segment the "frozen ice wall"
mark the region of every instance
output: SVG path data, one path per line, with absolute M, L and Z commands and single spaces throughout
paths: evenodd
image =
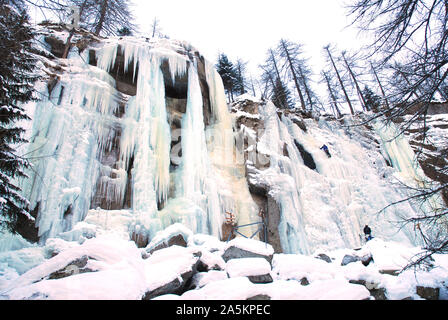
M 430 180 L 424 173 L 419 164 L 417 156 L 409 144 L 406 137 L 394 123 L 378 120 L 374 123 L 374 127 L 380 138 L 385 156 L 396 170 L 394 176 L 396 183 L 409 187 L 409 196 L 420 193 L 420 190 L 429 190 L 434 187 L 435 182 Z M 437 193 L 428 197 L 423 201 L 419 200 L 413 201 L 418 205 L 419 209 L 415 217 L 422 216 L 431 216 L 435 212 L 444 208 L 444 203 L 441 194 Z M 425 233 L 437 233 L 437 229 L 432 226 Z M 425 225 L 419 226 L 425 229 Z M 442 224 L 440 228 L 445 228 Z
M 110 147 L 110 135 L 115 122 L 113 118 L 109 116 L 118 105 L 114 98 L 115 90 L 113 89 L 114 81 L 106 72 L 84 64 L 81 59 L 73 59 L 68 67 L 70 71 L 62 74 L 57 84 L 50 92 L 48 98 L 44 96 L 40 102 L 28 105 L 33 115 L 33 121 L 29 136 L 30 143 L 26 154 L 32 162 L 33 166 L 29 174 L 29 179 L 21 181 L 21 186 L 24 196 L 30 200 L 31 209 L 39 212 L 36 223 L 39 229 L 39 236 L 50 237 L 72 227 L 72 223 L 82 220 L 90 207 L 90 199 L 95 186 L 95 182 L 101 169 L 98 159 L 100 150 Z
M 352 248 L 361 245 L 362 229 L 366 223 L 372 227 L 374 236 L 402 242 L 415 243 L 413 230 L 404 229 L 398 232 L 394 222 L 415 211 L 406 203 L 388 208 L 383 214 L 376 213 L 392 202 L 403 199 L 404 190 L 392 183 L 396 168 L 411 172 L 409 146 L 404 141 L 396 146 L 386 144 L 382 146 L 395 168 L 388 167 L 382 155 L 363 134 L 362 130 L 344 128 L 340 123 L 322 120 L 304 119 L 308 130 L 303 132 L 288 116 L 279 117 L 274 104 L 268 103 L 259 108 L 259 114 L 251 116 L 262 121 L 264 130 L 259 136 L 251 129 L 241 124 L 241 131 L 255 144 L 242 151 L 236 144 L 235 119 L 229 113 L 221 78 L 212 65 L 188 44 L 170 40 L 149 40 L 127 37 L 104 39 L 78 54 L 74 48 L 67 59 L 45 61 L 55 67 L 54 82 L 42 100 L 27 106 L 34 119 L 28 133 L 30 143 L 27 152 L 33 163 L 28 179 L 21 181 L 24 196 L 30 200 L 41 240 L 59 236 L 76 238 L 84 227 L 80 222 L 99 226 L 102 230 L 141 240 L 143 245 L 161 229 L 175 223 L 182 223 L 194 232 L 221 236 L 226 212 L 235 213 L 238 226 L 260 222 L 259 207 L 249 191 L 248 182 L 269 186 L 269 194 L 278 206 L 280 213 L 278 232 L 283 253 L 312 253 L 319 248 Z M 261 154 L 269 159 L 266 166 L 249 168 Z M 238 230 L 247 236 L 252 236 L 258 225 Z M 320 148 L 324 143 L 329 146 L 332 157 L 328 158 Z M 304 159 L 304 149 L 312 159 L 314 168 Z M 246 162 L 243 155 L 247 150 L 250 154 Z M 388 131 L 378 130 L 380 137 Z
M 279 228 L 279 234 L 283 252 L 310 254 L 319 249 L 342 248 L 352 248 L 361 245 L 364 225 L 370 225 L 376 237 L 408 243 L 415 242 L 414 235 L 411 229 L 397 230 L 396 222 L 414 212 L 410 205 L 406 203 L 388 208 L 384 213 L 376 214 L 391 202 L 400 200 L 405 196 L 405 191 L 391 184 L 391 180 L 386 178 L 394 169 L 387 166 L 380 153 L 372 145 L 372 141 L 363 137 L 363 131 L 356 128 L 345 128 L 335 121 L 305 119 L 306 131 L 302 130 L 287 116 L 278 117 L 275 106 L 270 102 L 260 108 L 260 114 L 265 126 L 265 130 L 258 143 L 256 149 L 270 158 L 269 168 L 265 169 L 252 168 L 250 178 L 253 184 L 269 185 L 269 194 L 278 202 L 281 213 Z M 306 151 L 312 158 L 314 164 L 306 163 L 298 147 Z M 331 159 L 320 149 L 323 144 L 327 145 L 331 154 Z
M 240 223 L 249 221 L 256 213 L 256 207 L 250 197 L 244 174 L 244 167 L 235 168 L 232 124 L 225 99 L 222 81 L 212 65 L 208 62 L 192 47 L 182 42 L 163 40 L 153 41 L 127 37 L 107 39 L 86 49 L 82 54 L 71 53 L 63 63 L 63 71 L 49 95 L 30 107 L 34 120 L 29 133 L 30 141 L 28 151 L 34 165 L 28 176 L 21 184 L 25 197 L 30 199 L 31 207 L 38 216 L 36 224 L 42 241 L 68 231 L 87 217 L 87 221 L 107 221 L 109 214 L 114 217 L 121 215 L 123 219 L 114 219 L 120 231 L 124 223 L 131 232 L 143 233 L 149 239 L 160 229 L 179 221 L 194 231 L 219 236 L 226 211 L 235 213 Z M 173 154 L 175 142 L 182 152 Z M 168 97 L 166 89 L 179 91 Z M 185 98 L 181 90 L 182 86 L 186 87 Z M 178 106 L 167 105 L 174 100 Z M 127 90 L 120 90 L 125 82 Z M 114 228 L 108 220 L 108 228 Z

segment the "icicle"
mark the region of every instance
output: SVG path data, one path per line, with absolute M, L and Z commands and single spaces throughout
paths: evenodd
M 166 112 L 163 74 L 160 67 L 162 61 L 160 57 L 150 52 L 149 48 L 145 49 L 128 45 L 123 48 L 126 58 L 125 65 L 134 60 L 134 66 L 139 63 L 139 72 L 137 82 L 137 94 L 129 103 L 123 123 L 123 132 L 121 142 L 121 158 L 127 167 L 131 156 L 135 156 L 133 175 L 134 179 L 133 209 L 142 211 L 147 210 L 154 211 L 154 201 L 165 202 L 167 198 L 170 181 L 169 173 L 171 136 Z M 153 190 L 157 195 L 157 200 L 152 197 Z M 150 188 L 150 184 L 155 185 Z
M 118 43 L 111 42 L 106 45 L 104 45 L 101 49 L 96 51 L 97 57 L 97 67 L 108 72 L 109 72 L 112 67 L 114 66 L 118 51 L 119 47 Z
M 172 82 L 173 86 L 175 84 L 175 80 L 176 76 L 182 76 L 186 74 L 187 72 L 187 61 L 186 57 L 179 54 L 175 54 L 171 53 L 164 57 L 168 57 L 168 60 Z
M 188 74 L 188 92 L 186 113 L 183 117 L 182 122 L 182 165 L 183 175 L 181 188 L 183 196 L 188 198 L 193 197 L 195 193 L 202 194 L 204 189 L 204 183 L 207 166 L 207 149 L 204 130 L 202 97 L 196 69 L 191 65 Z

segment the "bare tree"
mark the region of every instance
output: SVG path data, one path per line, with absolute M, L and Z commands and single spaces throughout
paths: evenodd
M 262 71 L 260 83 L 261 98 L 266 100 L 269 96 L 269 91 L 272 91 L 275 85 L 274 80 L 275 76 L 269 66 L 269 65 L 264 64 L 266 65 L 259 65 L 259 67 Z
M 248 87 L 249 85 L 250 90 L 252 90 L 253 97 L 256 97 L 256 93 L 255 86 L 257 82 L 257 80 L 252 77 L 252 74 L 249 74 L 248 83 Z
M 386 109 L 389 109 L 390 107 L 388 99 L 381 81 L 375 68 L 371 62 L 370 65 L 370 66 L 376 81 L 381 92 L 382 96 Z
M 92 29 L 96 35 L 104 34 L 105 35 L 117 35 L 117 31 L 119 27 L 127 27 L 131 30 L 135 30 L 135 26 L 132 23 L 133 17 L 130 8 L 130 0 L 94 0 L 97 5 L 92 7 L 93 12 L 95 19 L 88 22 L 92 25 Z
M 162 28 L 160 22 L 160 20 L 156 17 L 154 17 L 153 21 L 150 27 L 151 29 L 151 37 L 153 38 L 157 37 L 158 38 L 168 38 L 168 36 L 162 33 Z
M 304 97 L 299 82 L 299 76 L 296 70 L 296 65 L 301 63 L 299 57 L 302 53 L 301 45 L 290 42 L 284 39 L 281 39 L 278 45 L 277 50 L 279 54 L 285 61 L 284 65 L 291 77 L 293 78 L 295 87 L 299 96 L 301 107 L 304 111 L 306 109 Z
M 33 6 L 39 9 L 45 17 L 50 13 L 54 14 L 62 20 L 66 20 L 70 7 L 75 6 L 79 8 L 80 21 L 85 28 L 93 32 L 97 35 L 117 35 L 119 28 L 126 27 L 131 31 L 135 30 L 135 25 L 131 22 L 134 20 L 130 7 L 130 0 L 33 0 L 24 0 L 29 6 Z
M 354 115 L 354 109 L 352 105 L 351 101 L 349 97 L 343 81 L 339 71 L 333 59 L 330 48 L 330 45 L 328 45 L 323 48 L 326 50 L 329 59 L 334 70 L 340 85 L 345 97 L 346 101 L 349 106 L 351 114 Z
M 329 74 L 329 72 L 323 71 L 321 71 L 321 75 L 323 80 L 326 84 L 329 95 L 330 101 L 330 106 L 331 106 L 336 118 L 342 118 L 342 114 L 338 106 L 337 101 L 337 95 L 335 91 L 333 90 L 333 86 L 331 82 L 331 78 Z
M 354 71 L 354 65 L 353 58 L 352 56 L 349 60 L 346 56 L 346 51 L 342 51 L 342 58 L 354 84 L 356 89 L 356 91 L 360 99 L 361 104 L 364 111 L 369 111 L 364 97 L 357 78 L 358 78 Z
M 394 121 L 408 114 L 408 120 L 400 123 L 401 133 L 413 124 L 422 124 L 423 139 L 426 139 L 426 120 L 428 108 L 439 94 L 443 99 L 448 73 L 448 52 L 447 48 L 448 36 L 447 20 L 448 14 L 448 0 L 354 0 L 352 5 L 348 7 L 349 13 L 353 18 L 353 24 L 357 24 L 361 30 L 374 33 L 370 54 L 380 57 L 379 66 L 389 68 L 392 80 L 389 84 L 388 109 L 379 114 L 389 121 Z M 447 229 L 448 207 L 448 169 L 446 165 L 435 169 L 434 177 L 441 177 L 438 182 L 414 190 L 415 195 L 402 201 L 419 200 L 424 202 L 431 196 L 442 193 L 445 198 L 445 205 L 440 208 L 435 208 L 431 213 L 420 212 L 419 216 L 404 220 L 405 224 L 418 224 L 422 235 L 426 242 L 427 256 L 437 252 L 448 252 L 448 234 Z M 424 255 L 411 262 L 411 266 L 417 264 L 425 259 Z
M 313 110 L 317 109 L 317 106 L 320 105 L 320 99 L 311 87 L 310 84 L 312 82 L 311 77 L 311 69 L 305 64 L 301 65 L 297 65 L 297 70 L 301 81 L 300 81 L 304 88 L 307 101 L 310 109 Z

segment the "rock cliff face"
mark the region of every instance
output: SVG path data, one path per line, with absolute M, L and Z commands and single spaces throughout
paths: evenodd
M 426 118 L 424 122 L 422 115 L 419 119 L 416 124 L 408 128 L 405 132 L 415 153 L 419 155 L 419 163 L 426 176 L 432 180 L 444 185 L 448 184 L 448 174 L 447 170 L 448 162 L 448 103 L 434 103 L 428 106 Z M 448 206 L 448 187 L 441 191 L 444 201 Z M 402 120 L 411 117 L 414 110 L 410 109 L 410 114 Z
M 351 248 L 360 246 L 363 225 L 370 224 L 376 235 L 386 239 L 415 244 L 419 242 L 412 230 L 404 228 L 398 233 L 390 221 L 413 214 L 415 209 L 407 202 L 386 210 L 380 217 L 376 213 L 393 201 L 401 200 L 407 191 L 391 183 L 398 177 L 412 180 L 422 169 L 413 166 L 413 152 L 405 139 L 391 147 L 386 136 L 392 129 L 377 122 L 373 128 L 356 126 L 357 118 L 335 121 L 332 117 L 277 110 L 272 103 L 244 96 L 228 107 L 226 101 L 222 81 L 212 65 L 194 48 L 185 42 L 127 37 L 102 39 L 78 33 L 72 38 L 75 43 L 66 59 L 61 59 L 61 51 L 69 32 L 58 26 L 50 26 L 40 29 L 42 48 L 41 69 L 45 75 L 40 86 L 41 100 L 26 107 L 33 120 L 27 132 L 30 142 L 26 150 L 35 164 L 27 179 L 20 182 L 24 195 L 29 199 L 37 222 L 21 232 L 30 239 L 44 241 L 55 236 L 75 241 L 90 234 L 91 226 L 101 226 L 101 230 L 115 231 L 145 247 L 157 232 L 175 223 L 181 223 L 194 232 L 213 235 L 226 240 L 231 229 L 226 221 L 229 212 L 235 215 L 235 233 L 269 242 L 276 252 L 309 254 L 318 248 Z M 320 148 L 324 143 L 330 148 L 331 159 Z

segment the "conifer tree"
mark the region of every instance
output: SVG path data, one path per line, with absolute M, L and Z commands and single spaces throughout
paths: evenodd
M 34 34 L 29 24 L 29 18 L 25 11 L 22 1 L 10 1 L 0 0 L 0 51 L 2 55 L 0 62 L 0 223 L 15 232 L 14 227 L 18 220 L 24 216 L 30 217 L 28 213 L 28 201 L 21 196 L 19 188 L 14 180 L 25 176 L 24 169 L 30 165 L 27 160 L 16 154 L 16 145 L 26 142 L 22 136 L 24 129 L 17 126 L 17 121 L 29 119 L 21 105 L 33 99 L 33 83 L 38 79 L 33 73 L 35 61 L 32 53 L 32 41 Z
M 277 78 L 273 89 L 273 94 L 271 98 L 272 102 L 279 108 L 286 109 L 290 109 L 293 104 L 291 100 L 291 95 L 289 90 L 286 86 L 281 80 L 280 78 Z
M 245 62 L 241 59 L 237 59 L 236 63 L 235 64 L 235 79 L 234 88 L 236 93 L 241 95 L 247 92 L 246 89 L 247 85 L 246 74 L 246 70 L 247 62 Z
M 381 98 L 376 94 L 367 86 L 365 86 L 362 92 L 364 98 L 364 102 L 367 109 L 372 111 L 374 112 L 378 112 L 380 111 L 381 103 Z
M 227 93 L 229 101 L 235 100 L 233 96 L 235 88 L 234 88 L 237 76 L 234 65 L 228 58 L 225 54 L 221 53 L 218 57 L 218 61 L 216 67 L 217 71 L 220 75 L 222 79 L 225 90 Z

